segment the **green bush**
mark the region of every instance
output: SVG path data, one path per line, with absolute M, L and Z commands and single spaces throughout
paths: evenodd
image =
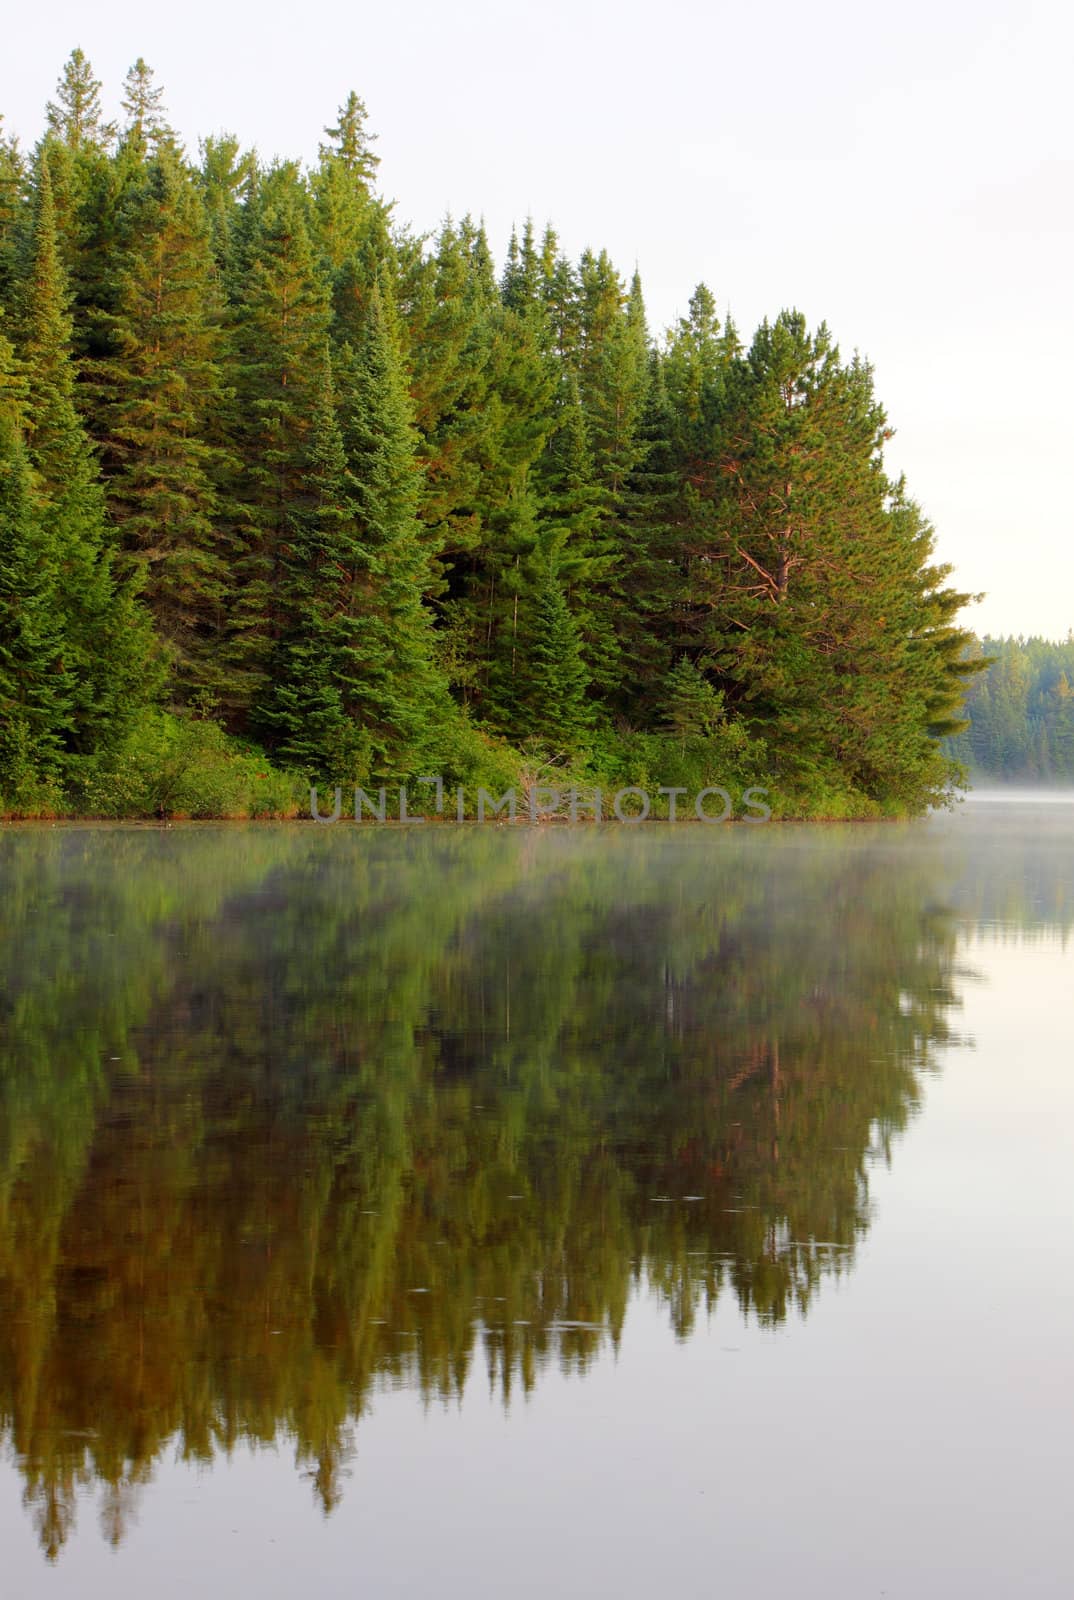
M 170 817 L 209 818 L 291 816 L 298 814 L 306 797 L 305 787 L 295 776 L 274 770 L 261 752 L 230 737 L 217 723 L 155 711 L 143 715 L 122 746 L 105 761 L 86 763 L 71 776 L 67 794 L 77 814 L 107 817 Z
M 32 759 L 32 741 L 30 731 L 24 719 L 16 718 L 0 726 L 0 816 L 11 818 L 53 817 L 62 812 L 64 805 L 63 793 L 56 775 L 40 772 Z
M 764 747 L 752 740 L 740 723 L 729 722 L 717 725 L 710 733 L 681 735 L 609 731 L 596 740 L 588 758 L 595 783 L 610 791 L 634 785 L 648 791 L 653 798 L 653 816 L 667 816 L 668 800 L 657 796 L 658 787 L 686 789 L 689 803 L 705 788 L 719 786 L 731 793 L 738 814 L 742 791 L 752 786 L 771 788 L 772 780 L 766 764 Z

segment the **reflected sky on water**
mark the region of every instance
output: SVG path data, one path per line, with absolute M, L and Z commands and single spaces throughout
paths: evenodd
M 1074 987 L 1074 806 L 979 803 L 917 826 L 548 828 L 20 827 L 0 831 L 0 1426 L 0 1537 L 11 1594 L 224 1594 L 239 1580 L 272 1594 L 621 1595 L 1068 1595 L 1074 1567 L 1063 1533 L 1071 1424 Z

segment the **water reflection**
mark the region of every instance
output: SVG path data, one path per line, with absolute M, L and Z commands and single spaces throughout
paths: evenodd
M 945 838 L 887 830 L 400 830 L 23 828 L 0 835 L 4 993 L 0 1005 L 0 1419 L 45 1551 L 55 1557 L 70 1532 L 79 1486 L 101 1486 L 106 1533 L 118 1544 L 135 1498 L 166 1448 L 205 1463 L 242 1441 L 290 1440 L 326 1511 L 337 1503 L 363 1409 L 379 1382 L 456 1395 L 476 1362 L 508 1398 L 551 1360 L 581 1369 L 620 1334 L 628 1299 L 642 1281 L 656 1288 L 679 1337 L 723 1295 L 763 1324 L 806 1312 L 825 1277 L 847 1271 L 869 1221 L 868 1160 L 904 1126 L 957 1007 L 957 909 L 977 892 Z M 1022 896 L 1055 893 L 1021 870 Z

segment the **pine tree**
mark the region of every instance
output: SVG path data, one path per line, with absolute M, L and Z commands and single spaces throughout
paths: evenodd
M 302 504 L 292 506 L 289 531 L 280 555 L 281 629 L 264 694 L 253 720 L 281 756 L 315 776 L 350 782 L 401 776 L 413 770 L 432 723 L 448 713 L 447 694 L 434 666 L 431 618 L 421 599 L 429 578 L 417 517 L 416 439 L 399 354 L 387 285 L 373 289 L 362 343 L 356 351 L 345 349 L 339 360 L 337 401 L 327 352 L 322 358 L 320 388 L 310 440 Z
M 149 640 L 145 620 L 136 603 L 132 586 L 117 576 L 96 459 L 75 406 L 75 380 L 67 289 L 59 250 L 47 164 L 42 165 L 38 187 L 28 275 L 21 294 L 21 359 L 34 402 L 26 439 L 27 456 L 33 471 L 38 520 L 47 543 L 46 568 L 52 572 L 52 601 L 63 642 L 63 663 L 71 684 L 67 747 L 74 754 L 91 755 L 118 741 L 156 681 L 148 666 Z
M 3 132 L 3 118 L 0 114 L 0 316 L 10 300 L 17 270 L 22 190 L 25 182 L 24 166 L 16 140 L 7 138 Z
M 0 792 L 9 791 L 23 779 L 59 769 L 70 727 L 73 686 L 65 669 L 63 620 L 57 605 L 58 563 L 56 547 L 43 522 L 33 490 L 31 465 L 22 435 L 22 393 L 15 377 L 13 351 L 7 340 L 0 336 Z
M 786 313 L 759 331 L 748 358 L 728 379 L 728 400 L 712 471 L 705 476 L 714 486 L 707 516 L 693 519 L 687 586 L 696 642 L 713 651 L 743 713 L 805 777 L 841 774 L 864 794 L 917 804 L 941 788 L 947 775 L 934 738 L 950 730 L 951 711 L 961 694 L 966 636 L 951 620 L 966 598 L 942 587 L 948 570 L 931 566 L 932 533 L 915 506 L 883 475 L 881 451 L 890 430 L 873 394 L 871 370 L 857 360 L 844 367 L 825 328 L 810 336 L 799 313 Z
M 506 732 L 512 727 L 513 680 L 529 578 L 528 569 L 538 545 L 540 507 L 535 467 L 555 422 L 556 369 L 547 341 L 543 309 L 536 301 L 520 312 L 497 304 L 488 308 L 486 381 L 488 386 L 475 507 L 482 533 L 479 547 L 462 553 L 450 576 L 450 593 L 444 608 L 450 629 L 469 641 L 473 670 L 473 699 L 481 715 Z
M 214 258 L 222 280 L 229 284 L 234 280 L 238 266 L 236 258 L 236 237 L 240 230 L 244 215 L 243 201 L 249 201 L 256 185 L 256 160 L 252 154 L 242 152 L 238 139 L 229 133 L 201 140 L 201 163 L 196 175 L 209 225 Z
M 307 223 L 305 190 L 295 169 L 284 167 L 267 174 L 258 197 L 259 214 L 238 302 L 234 309 L 228 376 L 235 390 L 235 420 L 230 443 L 242 466 L 229 487 L 238 552 L 234 570 L 229 641 L 225 658 L 228 674 L 227 703 L 236 715 L 264 693 L 269 661 L 283 622 L 278 605 L 282 547 L 290 536 L 292 507 L 305 499 L 308 461 L 321 385 L 322 356 L 331 320 L 327 288 L 317 271 Z
M 533 218 L 527 218 L 520 244 L 516 232 L 512 231 L 501 287 L 502 302 L 509 310 L 522 314 L 542 306 L 542 272 L 540 259 L 536 246 Z
M 28 172 L 13 144 L 0 139 L 0 306 L 31 401 L 6 395 L 3 656 L 11 750 L 65 775 L 119 739 L 153 678 L 143 626 L 148 611 L 179 702 L 212 690 L 235 731 L 258 732 L 280 757 L 319 777 L 399 777 L 449 747 L 457 719 L 438 662 L 470 710 L 498 733 L 560 751 L 584 747 L 593 716 L 684 741 L 723 715 L 763 736 L 786 781 L 912 808 L 939 794 L 960 751 L 1012 771 L 1059 772 L 1069 757 L 1074 648 L 1060 661 L 1039 641 L 1001 641 L 963 729 L 960 705 L 970 676 L 988 662 L 958 624 L 960 604 L 921 510 L 883 468 L 887 426 L 864 362 L 843 362 L 824 328 L 812 334 L 795 312 L 763 325 L 747 353 L 703 283 L 659 351 L 650 345 L 639 275 L 626 286 L 605 251 L 568 262 L 553 229 L 523 225 L 498 276 L 481 222 L 446 223 L 432 243 L 398 226 L 374 188 L 378 166 L 362 100 L 348 96 L 311 172 L 282 160 L 265 169 L 229 135 L 205 142 L 197 172 L 186 163 L 143 59 L 127 73 L 119 142 L 103 115 L 100 84 L 80 50 L 70 56 Z
M 543 301 L 553 349 L 558 358 L 577 373 L 578 349 L 581 338 L 581 318 L 577 275 L 571 263 L 561 251 L 554 230 L 548 226 L 542 242 L 541 260 Z
M 310 176 L 311 236 L 321 273 L 331 286 L 335 344 L 358 341 L 368 300 L 383 271 L 395 272 L 397 252 L 403 254 L 408 244 L 417 249 L 417 241 L 393 240 L 389 207 L 374 196 L 372 182 L 378 162 L 369 149 L 373 137 L 364 133 L 365 107 L 353 93 L 341 109 L 338 127 L 327 129 L 335 143 L 321 146 L 319 164 Z
M 140 56 L 129 70 L 125 78 L 122 106 L 126 116 L 126 122 L 122 131 L 123 142 L 144 156 L 163 142 L 174 142 L 175 135 L 165 120 L 166 115 L 163 105 L 163 88 L 155 85 L 153 71 Z
M 700 283 L 690 298 L 688 316 L 681 319 L 669 338 L 663 366 L 663 375 L 672 414 L 676 422 L 674 444 L 686 473 L 695 475 L 700 463 L 711 459 L 714 432 L 718 422 L 725 378 L 735 339 L 732 329 L 729 338 L 722 334 L 714 297 L 705 284 Z
M 374 177 L 380 160 L 369 147 L 376 141 L 377 135 L 366 132 L 367 108 L 359 96 L 352 90 L 338 112 L 339 120 L 336 126 L 324 129 L 334 143 L 328 147 L 321 147 L 322 158 L 326 153 L 338 158 L 350 172 L 359 178 L 368 181 Z
M 131 196 L 123 216 L 124 246 L 115 276 L 115 310 L 107 319 L 113 354 L 93 365 L 110 505 L 125 547 L 142 573 L 142 595 L 171 657 L 174 692 L 183 700 L 197 690 L 222 688 L 219 649 L 226 581 L 216 482 L 222 466 L 221 452 L 212 442 L 222 403 L 219 306 L 208 227 L 198 191 L 172 150 L 163 146 L 147 166 L 142 186 Z
M 466 219 L 460 228 L 446 222 L 437 240 L 435 252 L 412 263 L 405 286 L 406 302 L 402 322 L 415 422 L 420 434 L 423 490 L 420 511 L 430 552 L 444 565 L 475 547 L 481 536 L 480 511 L 482 476 L 490 454 L 490 419 L 487 407 L 490 387 L 491 329 L 485 288 L 472 260 L 472 225 Z
M 79 47 L 71 52 L 57 86 L 57 98 L 46 105 L 47 126 L 50 134 L 74 151 L 90 148 L 104 150 L 115 139 L 115 126 L 104 122 L 100 98 L 101 82 L 94 76 L 92 66 Z
M 709 736 L 724 718 L 723 697 L 697 665 L 684 656 L 676 664 L 666 680 L 666 718 L 669 728 L 681 741 L 684 749 L 688 738 Z
M 622 669 L 615 623 L 613 598 L 620 555 L 610 522 L 610 495 L 597 481 L 577 379 L 567 368 L 562 375 L 554 426 L 538 464 L 542 549 L 554 566 L 566 594 L 579 632 L 590 684 L 602 691 L 613 687 L 621 677 Z
M 398 323 L 387 280 L 374 288 L 360 345 L 340 366 L 341 428 L 348 469 L 354 484 L 355 524 L 344 566 L 346 605 L 339 618 L 340 684 L 344 710 L 370 743 L 373 775 L 398 775 L 411 770 L 425 743 L 449 710 L 445 686 L 434 663 L 432 618 L 422 599 L 432 581 L 417 514 L 420 496 L 418 444 L 399 346 Z
M 648 380 L 648 339 L 640 281 L 636 273 L 628 297 L 624 297 L 619 279 L 606 255 L 582 258 L 583 339 L 580 380 L 597 476 L 613 497 L 618 496 L 638 459 L 638 432 L 644 411 Z
M 351 783 L 368 781 L 371 746 L 345 708 L 341 674 L 347 603 L 345 571 L 366 568 L 356 524 L 355 486 L 349 475 L 337 414 L 330 359 L 326 349 L 308 456 L 307 501 L 291 508 L 289 537 L 282 544 L 280 560 L 283 617 L 261 703 L 254 709 L 252 721 L 281 759 L 307 773 L 312 779 Z
M 546 563 L 538 578 L 532 643 L 526 665 L 528 724 L 523 731 L 562 751 L 575 750 L 582 739 L 589 720 L 585 696 L 587 681 L 578 632 L 552 565 Z

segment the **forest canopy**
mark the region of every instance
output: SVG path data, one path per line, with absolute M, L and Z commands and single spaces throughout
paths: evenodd
M 1053 642 L 1038 638 L 983 638 L 972 647 L 974 656 L 986 664 L 983 672 L 972 680 L 965 708 L 967 727 L 951 743 L 951 752 L 972 775 L 1020 782 L 1069 784 L 1074 781 L 1074 636 L 1072 632 L 1064 642 Z
M 0 136 L 0 813 L 279 812 L 309 783 L 396 783 L 432 770 L 465 785 L 559 768 L 594 782 L 769 784 L 784 814 L 863 815 L 915 811 L 941 797 L 959 773 L 942 741 L 958 734 L 965 681 L 977 668 L 924 513 L 882 463 L 891 430 L 864 359 L 843 357 L 826 326 L 784 310 L 745 341 L 704 283 L 694 289 L 687 314 L 657 339 L 649 328 L 639 274 L 625 279 L 602 249 L 569 260 L 553 228 L 524 221 L 497 267 L 481 220 L 447 218 L 434 237 L 414 234 L 377 189 L 378 160 L 363 101 L 352 92 L 327 126 L 316 165 L 262 160 L 231 134 L 204 138 L 194 158 L 170 127 L 161 89 L 141 58 L 126 75 L 120 121 L 109 124 L 90 62 L 73 51 L 32 152 Z

